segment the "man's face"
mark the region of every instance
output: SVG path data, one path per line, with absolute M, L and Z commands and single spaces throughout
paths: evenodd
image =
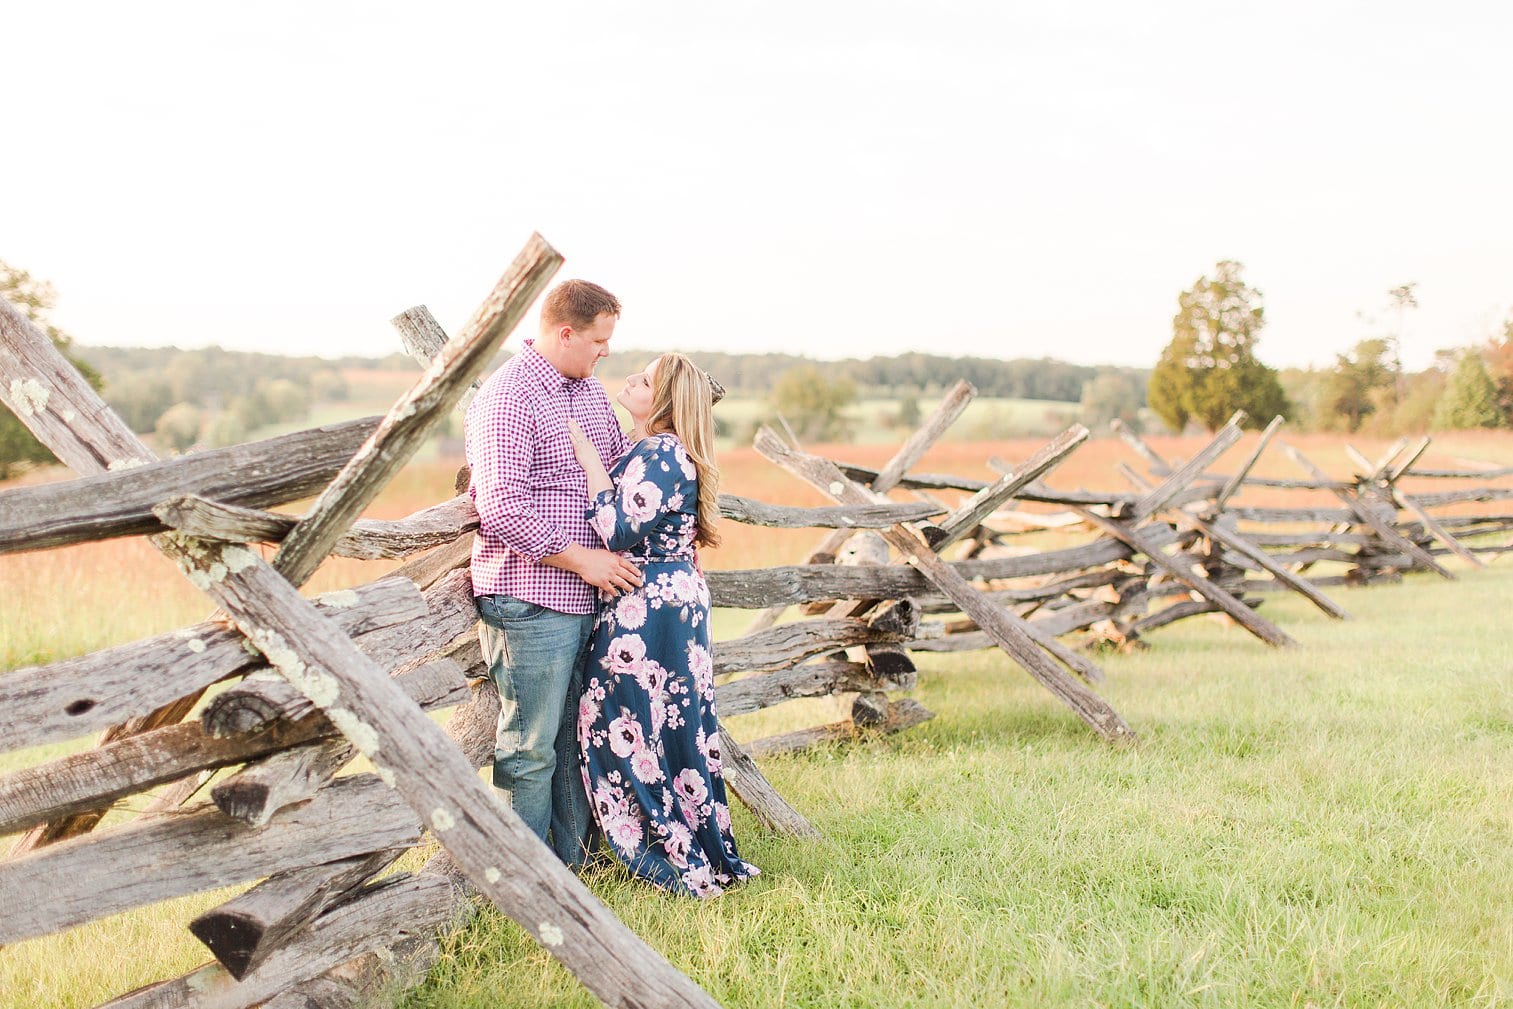
M 609 345 L 617 320 L 616 316 L 609 312 L 599 313 L 591 325 L 583 328 L 569 329 L 565 340 L 561 371 L 566 378 L 586 378 L 592 375 L 599 361 L 609 355 Z

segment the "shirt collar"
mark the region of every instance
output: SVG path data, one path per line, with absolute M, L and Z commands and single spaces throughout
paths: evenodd
M 520 352 L 521 365 L 533 379 L 539 383 L 546 392 L 553 393 L 572 390 L 585 380 L 565 377 L 534 347 L 534 339 L 528 338 L 523 341 L 523 346 Z

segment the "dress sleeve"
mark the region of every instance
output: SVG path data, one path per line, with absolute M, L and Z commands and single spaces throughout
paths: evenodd
M 676 440 L 665 436 L 656 436 L 642 441 L 633 447 L 613 489 L 602 491 L 596 496 L 588 513 L 589 523 L 612 551 L 629 550 L 644 540 L 655 528 L 663 515 L 680 510 L 698 489 L 692 465 Z

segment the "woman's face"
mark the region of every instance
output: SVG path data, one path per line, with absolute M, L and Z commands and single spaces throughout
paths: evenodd
M 652 406 L 655 369 L 659 359 L 653 359 L 642 371 L 629 376 L 617 399 L 637 424 L 644 424 L 650 417 Z

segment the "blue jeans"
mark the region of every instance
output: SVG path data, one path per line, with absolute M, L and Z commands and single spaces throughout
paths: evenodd
M 582 685 L 582 671 L 594 622 L 594 614 L 566 614 L 507 595 L 487 595 L 476 598 L 480 615 L 479 636 L 483 654 L 501 702 L 493 770 L 493 785 L 506 795 L 514 812 L 571 868 L 583 865 L 589 846 L 592 814 L 583 788 L 577 742 L 577 714 Z

